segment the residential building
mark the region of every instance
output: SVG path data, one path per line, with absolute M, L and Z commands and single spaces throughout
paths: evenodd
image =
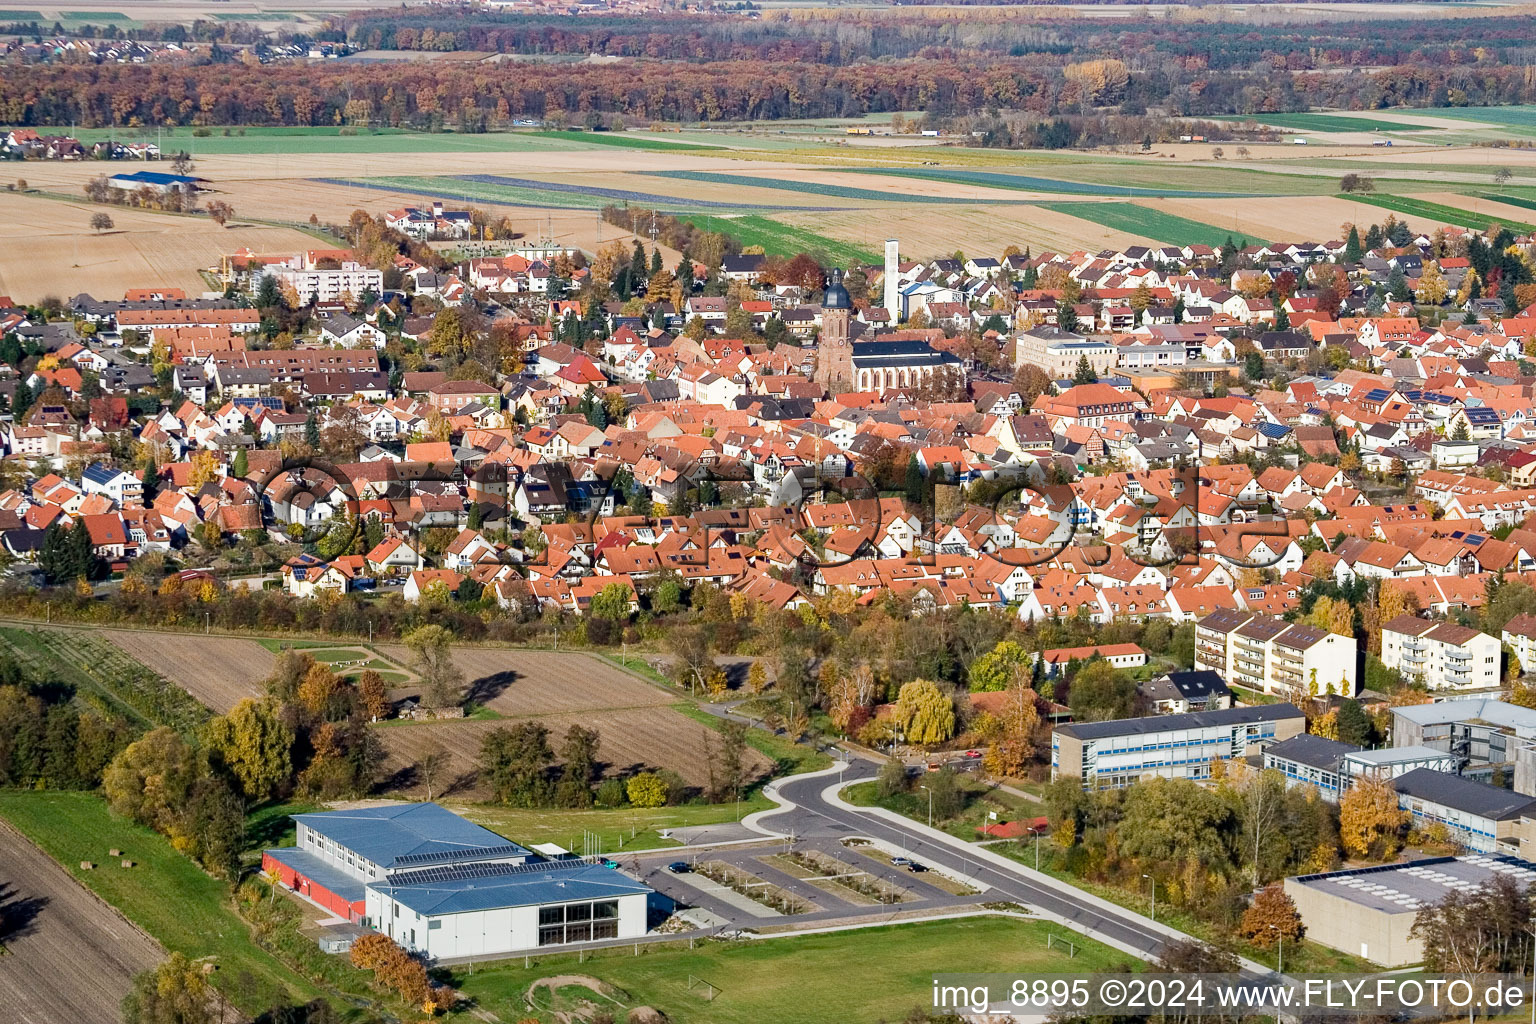
M 1197 669 L 1175 671 L 1138 685 L 1138 695 L 1158 714 L 1182 714 L 1187 712 L 1225 709 L 1231 707 L 1232 693 L 1220 674 L 1210 670 Z
M 1336 694 L 1353 697 L 1358 691 L 1357 642 L 1353 639 L 1303 624 L 1293 624 L 1279 618 L 1231 609 L 1219 609 L 1196 623 L 1195 667 L 1217 671 L 1232 683 L 1269 694 L 1286 695 L 1296 692 L 1319 695 Z
M 1382 663 L 1389 668 L 1398 669 L 1407 678 L 1421 682 L 1431 690 L 1488 690 L 1499 686 L 1501 654 L 1499 639 L 1472 628 L 1452 623 L 1431 621 L 1406 613 L 1382 625 Z

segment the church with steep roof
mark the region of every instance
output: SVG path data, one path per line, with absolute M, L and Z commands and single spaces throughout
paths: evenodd
M 883 340 L 878 333 L 868 339 L 855 340 L 851 332 L 853 305 L 845 286 L 841 269 L 834 269 L 822 302 L 822 323 L 817 347 L 815 380 L 833 394 L 845 391 L 881 391 L 920 387 L 930 383 L 940 371 L 957 373 L 963 378 L 963 364 L 954 354 L 937 350 L 922 340 Z

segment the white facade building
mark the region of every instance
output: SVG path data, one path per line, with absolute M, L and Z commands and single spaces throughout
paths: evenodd
M 1500 683 L 1501 652 L 1499 639 L 1469 627 L 1443 622 L 1434 622 L 1411 615 L 1400 615 L 1382 626 L 1382 662 L 1386 667 L 1398 669 L 1407 678 L 1420 680 L 1430 690 L 1471 690 L 1496 688 Z

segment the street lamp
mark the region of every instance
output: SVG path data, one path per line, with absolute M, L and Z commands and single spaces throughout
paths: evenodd
M 919 788 L 928 792 L 929 799 L 928 820 L 928 826 L 931 830 L 932 826 L 933 804 L 933 796 L 931 788 L 926 785 L 919 784 Z
M 1151 918 L 1155 922 L 1155 879 L 1149 874 L 1143 873 L 1141 877 L 1149 880 L 1151 893 Z
M 1278 952 L 1278 962 L 1277 973 L 1283 975 L 1283 933 L 1276 924 L 1269 924 L 1269 928 L 1276 931 L 1279 945 Z

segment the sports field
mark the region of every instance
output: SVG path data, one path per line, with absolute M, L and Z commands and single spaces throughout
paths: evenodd
M 665 1012 L 670 1020 L 703 1024 L 822 1024 L 829 1020 L 903 1020 L 916 1007 L 933 1008 L 933 974 L 943 972 L 1068 972 L 1074 974 L 1115 969 L 1129 958 L 1091 940 L 1070 932 L 1076 955 L 1072 957 L 1063 943 L 1048 949 L 1048 934 L 1067 935 L 1056 925 L 998 917 L 977 917 L 950 921 L 908 924 L 811 936 L 764 939 L 644 952 L 641 956 L 602 953 L 581 963 L 569 956 L 537 957 L 536 970 L 524 970 L 521 962 L 457 974 L 455 984 L 501 1020 L 515 1020 L 526 1013 L 525 993 L 539 978 L 580 974 L 613 986 L 613 996 L 623 1007 L 650 1006 Z M 706 1000 L 702 980 L 714 989 L 714 999 Z

